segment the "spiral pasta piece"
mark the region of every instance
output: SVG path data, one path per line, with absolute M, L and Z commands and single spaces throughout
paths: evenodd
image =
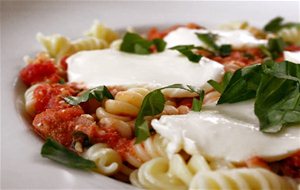
M 240 169 L 226 170 L 221 170 L 206 172 L 199 172 L 195 175 L 190 184 L 190 189 L 207 189 L 224 190 L 226 189 L 255 190 L 261 189 L 266 190 L 289 190 L 296 189 L 296 184 L 292 181 L 282 177 L 278 176 L 270 171 L 260 168 L 251 169 L 247 168 Z
M 34 97 L 34 93 L 35 89 L 40 85 L 38 84 L 34 84 L 36 85 L 33 85 L 25 91 L 24 97 L 25 101 L 25 109 L 28 114 L 32 116 L 36 115 L 35 114 L 35 110 L 36 112 L 35 107 L 36 101 Z
M 99 21 L 95 20 L 91 28 L 84 34 L 87 36 L 89 36 L 97 38 L 97 39 L 106 41 L 109 44 L 115 40 L 118 39 L 118 34 L 109 28 L 105 26 L 104 25 L 99 23 Z
M 50 36 L 46 36 L 41 33 L 38 33 L 36 36 L 37 40 L 42 44 L 51 57 L 56 58 L 60 58 L 68 53 L 68 52 L 71 47 L 71 42 L 68 38 L 63 36 L 59 34 L 55 34 Z
M 114 100 L 107 100 L 104 105 L 105 110 L 111 114 L 128 116 L 131 117 L 136 117 L 139 111 L 139 110 L 144 98 L 150 91 L 144 88 L 132 88 L 130 89 L 125 91 L 121 91 L 117 93 Z
M 87 37 L 73 41 L 71 41 L 66 37 L 63 36 L 59 34 L 55 34 L 50 36 L 46 36 L 41 33 L 37 33 L 37 39 L 44 47 L 49 55 L 54 58 L 58 61 L 64 57 L 75 53 L 79 51 L 88 50 L 103 49 L 108 47 L 107 41 L 93 37 Z
M 97 143 L 90 147 L 88 150 L 83 153 L 83 157 L 90 160 L 94 161 L 96 163 L 97 169 L 94 170 L 98 172 L 105 175 L 111 175 L 117 172 L 118 172 L 121 167 L 122 163 L 122 159 L 121 158 L 117 152 L 110 148 L 105 144 L 101 143 Z
M 131 165 L 136 168 L 138 168 L 144 163 L 152 159 L 152 158 L 161 157 L 167 157 L 166 150 L 165 151 L 167 143 L 165 138 L 164 140 L 160 135 L 156 134 L 150 137 L 141 143 L 139 144 L 133 144 L 131 148 L 131 151 L 126 153 L 124 157 L 125 160 Z
M 89 50 L 102 49 L 109 47 L 108 46 L 107 42 L 101 39 L 98 39 L 94 37 L 85 37 L 87 38 L 78 39 L 72 42 L 71 44 L 71 48 L 69 49 L 69 53 L 73 53 L 85 50 Z
M 205 172 L 211 170 L 209 165 L 204 158 L 200 155 L 193 155 L 187 163 L 184 160 L 181 155 L 175 154 L 169 159 L 161 157 L 155 158 L 144 164 L 137 170 L 130 175 L 130 179 L 131 183 L 139 187 L 143 187 L 151 189 L 187 189 L 191 180 L 192 180 L 194 175 L 198 172 Z

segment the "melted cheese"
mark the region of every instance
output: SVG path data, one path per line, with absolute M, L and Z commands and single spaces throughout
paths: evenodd
M 284 51 L 284 56 L 285 60 L 298 64 L 300 64 L 300 51 L 292 52 L 288 51 Z
M 209 157 L 220 158 L 239 163 L 254 156 L 259 156 L 269 161 L 277 160 L 286 157 L 300 149 L 300 126 L 285 128 L 281 133 L 275 134 L 267 134 L 259 131 L 259 122 L 254 113 L 253 101 L 240 102 L 242 103 L 220 105 L 207 107 L 202 112 L 192 112 L 186 115 L 163 116 L 158 120 L 153 120 L 152 125 L 155 131 L 170 141 L 167 147 L 168 154 L 172 154 L 183 148 L 190 154 L 194 154 L 201 153 Z
M 215 30 L 193 29 L 183 28 L 179 28 L 169 33 L 164 39 L 167 43 L 167 47 L 173 47 L 179 45 L 192 45 L 206 47 L 206 45 L 200 40 L 198 38 L 195 33 L 210 33 L 215 34 L 217 35 L 216 44 L 218 45 L 231 44 L 234 48 L 253 47 L 254 47 L 265 44 L 268 42 L 266 40 L 256 39 L 249 31 L 245 30 L 235 30 L 231 31 L 221 30 Z
M 206 82 L 211 79 L 220 80 L 223 74 L 224 70 L 222 65 L 203 56 L 199 62 L 200 63 L 192 63 L 185 57 L 172 50 L 167 50 L 162 53 L 158 53 L 149 55 L 141 55 L 126 53 L 113 49 L 105 49 L 107 50 L 86 51 L 82 51 L 73 55 L 67 59 L 68 67 L 68 78 L 70 82 L 84 83 L 89 88 L 95 87 L 100 85 L 113 86 L 124 86 L 128 87 L 137 86 L 142 86 L 152 88 L 156 88 L 177 83 L 187 84 L 202 88 L 208 87 Z M 184 96 L 185 91 L 179 90 L 167 90 L 166 92 L 172 97 Z

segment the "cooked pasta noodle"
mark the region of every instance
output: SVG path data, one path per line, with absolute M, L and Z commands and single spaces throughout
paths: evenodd
M 67 38 L 59 34 L 55 34 L 50 36 L 45 36 L 41 33 L 37 33 L 37 39 L 44 47 L 51 57 L 55 58 L 58 61 L 65 56 L 67 56 L 75 53 L 79 51 L 88 50 L 103 49 L 108 47 L 107 41 L 93 37 L 87 37 L 73 41 L 71 41 Z
M 296 189 L 296 185 L 295 182 L 289 179 L 278 176 L 270 171 L 261 168 L 251 169 L 247 168 L 229 169 L 230 168 L 213 170 L 210 164 L 200 155 L 193 155 L 187 163 L 182 158 L 180 155 L 176 154 L 169 160 L 166 158 L 156 158 L 144 164 L 130 175 L 130 179 L 131 183 L 139 187 L 143 187 L 149 189 L 218 189 L 222 190 L 233 189 L 249 190 L 264 189 L 281 189 L 283 190 Z
M 72 53 L 78 52 L 79 51 L 88 50 L 103 49 L 108 47 L 107 42 L 103 40 L 95 38 L 96 37 L 85 37 L 87 38 L 78 39 L 72 42 L 71 44 L 71 48 L 68 50 Z
M 65 55 L 68 54 L 69 50 L 71 47 L 71 42 L 68 38 L 63 36 L 59 34 L 55 34 L 50 36 L 46 36 L 41 33 L 38 33 L 36 37 L 38 41 L 42 44 L 51 57 L 56 58 L 61 58 Z
M 100 40 L 104 40 L 105 41 L 109 44 L 113 42 L 114 40 L 118 39 L 118 37 L 117 33 L 112 30 L 111 29 L 106 27 L 102 24 L 98 23 L 100 22 L 96 20 L 93 24 L 89 31 L 86 32 L 85 35 L 88 36 L 94 37 Z
M 35 89 L 40 85 L 38 84 L 34 84 L 36 85 L 33 85 L 25 91 L 24 97 L 25 101 L 25 108 L 26 112 L 32 116 L 36 115 L 35 114 L 35 105 L 36 101 L 34 97 L 34 93 Z
M 151 189 L 187 189 L 188 186 L 194 175 L 198 172 L 205 172 L 211 170 L 209 165 L 204 158 L 200 155 L 195 155 L 191 157 L 187 164 L 179 154 L 174 154 L 169 161 L 167 158 L 158 157 L 160 158 L 155 158 L 144 164 L 137 170 L 132 173 L 130 177 L 131 183 L 140 187 L 145 187 Z
M 109 175 L 111 175 L 119 171 L 120 168 L 122 164 L 122 160 L 118 153 L 112 149 L 107 146 L 106 144 L 98 143 L 90 147 L 87 151 L 83 153 L 83 157 L 90 160 L 94 161 L 97 166 L 97 167 L 96 171 L 102 174 Z
M 207 189 L 224 190 L 228 189 L 253 190 L 259 189 L 268 190 L 289 190 L 296 189 L 296 184 L 292 181 L 286 178 L 278 176 L 270 171 L 260 168 L 252 169 L 242 168 L 244 169 L 222 170 L 206 172 L 201 172 L 197 173 L 195 177 L 191 180 L 190 187 L 192 189 Z
M 165 157 L 167 156 L 165 148 L 167 143 L 165 138 L 164 140 L 160 135 L 156 134 L 150 137 L 146 140 L 139 144 L 133 144 L 131 148 L 131 151 L 126 153 L 125 156 L 125 160 L 131 165 L 137 168 L 139 167 L 145 162 L 157 157 Z

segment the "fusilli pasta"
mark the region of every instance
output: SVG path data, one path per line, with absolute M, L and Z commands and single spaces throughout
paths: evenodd
M 109 44 L 113 42 L 114 40 L 118 39 L 118 37 L 117 33 L 112 30 L 111 29 L 106 27 L 102 24 L 98 23 L 100 22 L 96 20 L 90 29 L 90 30 L 85 33 L 86 36 L 89 36 L 97 38 L 97 39 L 106 41 Z
M 97 166 L 97 167 L 96 171 L 102 174 L 109 175 L 111 175 L 119 171 L 120 168 L 122 164 L 122 160 L 118 153 L 112 149 L 107 146 L 106 144 L 98 143 L 90 147 L 87 151 L 83 153 L 83 157 L 90 160 L 94 161 Z
M 36 85 L 33 85 L 25 91 L 24 97 L 25 101 L 25 108 L 26 112 L 32 116 L 35 114 L 35 105 L 36 101 L 34 97 L 34 93 L 35 89 L 40 85 L 38 84 L 34 84 Z
M 224 170 L 205 172 L 200 172 L 195 175 L 190 184 L 190 189 L 214 189 L 218 190 L 227 189 L 253 190 L 259 189 L 268 190 L 287 190 L 296 189 L 296 184 L 292 181 L 286 178 L 281 177 L 265 169 L 260 168 L 252 169 L 243 168 L 243 169 Z

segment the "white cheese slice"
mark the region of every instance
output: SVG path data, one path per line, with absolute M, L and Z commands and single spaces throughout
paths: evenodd
M 165 35 L 164 39 L 167 43 L 167 47 L 173 47 L 179 45 L 191 45 L 207 47 L 206 46 L 201 40 L 200 41 L 196 35 L 196 33 L 210 33 L 215 34 L 217 35 L 216 44 L 218 45 L 231 44 L 233 48 L 254 47 L 265 44 L 268 42 L 265 40 L 255 38 L 249 31 L 245 30 L 235 30 L 231 31 L 225 30 L 212 30 L 198 29 L 194 29 L 182 28 L 182 27 L 170 32 L 166 37 Z
M 300 64 L 300 51 L 292 52 L 288 51 L 284 51 L 284 56 L 285 60 L 298 64 Z
M 67 59 L 68 67 L 68 76 L 69 82 L 83 83 L 86 87 L 91 88 L 101 85 L 112 86 L 120 86 L 131 87 L 142 86 L 154 89 L 157 88 L 177 83 L 186 84 L 201 88 L 208 87 L 207 81 L 211 79 L 216 80 L 220 80 L 224 72 L 223 65 L 204 57 L 202 57 L 199 63 L 192 63 L 185 57 L 172 50 L 167 50 L 161 53 L 157 53 L 148 55 L 141 55 L 126 53 L 113 49 L 104 49 L 106 50 L 86 51 L 82 51 L 73 55 Z M 166 93 L 171 97 L 179 97 L 187 95 L 185 91 L 173 89 L 175 90 L 167 90 Z
M 267 134 L 259 131 L 259 122 L 254 113 L 254 104 L 252 100 L 234 104 L 228 104 L 206 107 L 202 112 L 192 112 L 186 115 L 163 116 L 158 120 L 156 119 L 152 121 L 152 126 L 160 135 L 169 140 L 167 148 L 168 154 L 170 155 L 178 151 L 182 148 L 191 154 L 201 153 L 209 157 L 219 158 L 238 163 L 242 162 L 254 156 L 258 156 L 270 161 L 278 160 L 286 157 L 300 149 L 300 126 L 295 126 L 286 128 L 281 132 L 277 134 Z

